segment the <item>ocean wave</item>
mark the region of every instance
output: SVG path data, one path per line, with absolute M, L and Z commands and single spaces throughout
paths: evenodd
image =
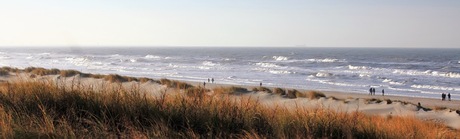
M 371 77 L 371 75 L 362 73 L 358 75 L 360 76 L 358 77 Z
M 87 66 L 89 65 L 88 61 L 89 63 L 90 59 L 86 57 L 66 57 L 65 60 L 68 61 L 73 64 L 77 66 Z
M 11 59 L 11 57 L 7 56 L 0 56 L 0 59 Z
M 210 70 L 211 68 L 212 67 L 204 66 L 199 66 L 196 68 L 203 70 Z
M 405 85 L 405 83 L 403 82 L 394 81 L 391 79 L 385 79 L 381 82 L 388 83 L 394 85 Z
M 348 65 L 348 69 L 353 70 L 366 70 L 373 69 L 371 67 L 363 66 L 356 66 Z
M 427 85 L 411 85 L 412 88 L 427 89 L 438 90 L 449 91 L 453 91 L 460 90 L 460 88 L 447 87 L 443 86 Z
M 416 90 L 412 89 L 402 88 L 388 87 L 389 89 L 397 91 L 413 92 L 423 92 L 420 90 Z
M 52 53 L 40 53 L 37 55 L 50 55 Z
M 277 61 L 284 61 L 289 60 L 289 58 L 284 56 L 273 56 L 272 58 Z
M 259 62 L 259 63 L 254 64 L 261 67 L 270 68 L 276 68 L 281 66 L 275 65 L 277 64 L 263 62 Z
M 319 72 L 317 73 L 316 73 L 315 77 L 320 77 L 321 78 L 333 76 L 333 74 L 332 73 L 324 72 Z
M 276 74 L 291 74 L 292 72 L 291 71 L 281 70 L 268 70 L 269 73 Z
M 149 59 L 161 59 L 161 57 L 159 56 L 151 55 L 148 55 L 144 56 L 144 58 Z
M 326 80 L 321 80 L 308 78 L 305 80 L 310 81 L 316 82 L 324 84 L 339 86 L 352 87 L 368 87 L 365 85 L 353 84 L 347 83 L 343 83 L 330 81 Z
M 273 74 L 295 74 L 295 72 L 293 72 L 286 70 L 271 69 L 269 68 L 252 68 L 252 70 L 264 72 L 267 72 Z
M 210 67 L 220 65 L 219 63 L 215 63 L 211 61 L 205 61 L 201 63 L 203 64 L 201 65 L 208 66 L 212 66 Z
M 403 70 L 397 69 L 392 72 L 395 74 L 412 75 L 417 75 L 432 76 L 439 77 L 456 78 L 460 78 L 460 73 L 452 72 L 442 72 L 430 70 L 423 71 L 411 70 Z
M 306 61 L 310 62 L 323 63 L 327 63 L 342 62 L 346 60 L 342 60 L 331 58 L 326 58 L 324 59 L 306 59 Z

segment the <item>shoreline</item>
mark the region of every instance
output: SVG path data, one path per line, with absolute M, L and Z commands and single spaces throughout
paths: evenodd
M 335 97 L 340 99 L 357 98 L 368 99 L 372 99 L 372 98 L 385 100 L 386 99 L 407 102 L 414 104 L 418 104 L 420 102 L 422 107 L 427 107 L 431 108 L 440 107 L 445 107 L 450 109 L 459 110 L 460 110 L 460 100 L 458 100 L 452 99 L 451 101 L 431 98 L 415 97 L 401 96 L 387 95 L 383 96 L 376 94 L 378 95 L 371 95 L 359 93 L 351 92 L 330 91 L 318 91 L 320 92 L 324 93 L 327 97 Z M 238 87 L 247 88 L 249 91 L 260 86 L 240 85 L 227 84 L 215 83 L 207 83 L 206 81 L 206 87 L 207 89 L 211 89 L 219 87 L 233 87 L 231 86 Z M 198 83 L 200 82 L 177 80 L 179 81 L 188 83 L 195 86 L 202 86 L 204 82 Z M 303 92 L 310 91 L 317 91 L 319 90 L 314 90 L 302 89 L 292 88 L 288 88 L 278 87 L 281 88 L 291 90 L 295 89 L 296 90 Z M 266 87 L 273 90 L 273 88 L 278 88 L 276 87 Z

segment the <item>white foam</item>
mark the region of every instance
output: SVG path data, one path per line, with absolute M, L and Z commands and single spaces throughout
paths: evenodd
M 427 89 L 438 90 L 449 91 L 453 91 L 460 90 L 460 88 L 447 87 L 443 86 L 427 85 L 411 85 L 412 88 Z
M 411 70 L 406 70 L 396 69 L 392 72 L 395 74 L 412 75 L 416 75 L 421 76 L 419 75 L 426 76 L 444 77 L 453 78 L 460 78 L 460 73 L 450 72 L 442 72 L 430 70 L 423 71 Z
M 288 57 L 282 56 L 273 56 L 272 58 L 277 61 L 285 61 L 289 59 Z
M 371 77 L 371 75 L 362 73 L 361 74 L 360 72 L 359 77 Z
M 213 66 L 220 65 L 218 63 L 214 63 L 210 61 L 205 61 L 201 63 L 203 64 L 202 65 L 209 66 Z
M 330 81 L 326 80 L 321 80 L 308 78 L 305 80 L 310 81 L 317 82 L 319 83 L 333 85 L 338 86 L 353 87 L 368 87 L 365 85 L 353 84 L 347 83 L 343 83 Z
M 305 60 L 310 62 L 325 63 L 331 63 L 338 62 L 342 62 L 345 60 L 340 61 L 342 60 L 330 58 L 326 58 L 324 59 L 307 59 Z
M 147 55 L 143 58 L 150 59 L 161 59 L 161 57 L 159 56 L 151 55 Z
M 329 77 L 334 75 L 332 73 L 324 72 L 319 72 L 314 76 L 319 77 Z
M 372 68 L 365 66 L 356 66 L 348 65 L 348 69 L 353 70 L 365 70 L 372 69 Z
M 391 82 L 393 80 L 389 79 L 385 79 L 381 82 Z
M 277 64 L 262 62 L 256 63 L 257 66 L 268 68 L 276 68 L 281 66 L 275 65 Z
M 274 74 L 291 74 L 292 72 L 284 70 L 270 70 L 267 72 Z

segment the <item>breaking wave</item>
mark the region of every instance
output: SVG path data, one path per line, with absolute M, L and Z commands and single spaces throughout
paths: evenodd
M 289 58 L 284 56 L 273 56 L 272 58 L 277 61 L 284 61 L 289 60 Z
M 339 62 L 343 62 L 346 60 L 342 60 L 330 58 L 326 58 L 324 59 L 307 59 L 305 60 L 309 62 L 324 63 L 330 63 Z
M 277 64 L 262 62 L 256 63 L 257 66 L 268 68 L 276 68 L 281 66 L 275 65 Z
M 460 78 L 460 73 L 450 72 L 442 72 L 430 70 L 423 71 L 411 70 L 403 70 L 397 69 L 392 72 L 395 74 L 411 75 L 415 75 L 432 76 L 440 77 L 455 78 Z

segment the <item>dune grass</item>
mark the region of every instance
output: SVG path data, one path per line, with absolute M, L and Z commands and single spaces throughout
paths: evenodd
M 245 93 L 249 92 L 247 88 L 232 86 L 230 87 L 217 87 L 213 89 L 214 94 L 230 94 L 241 93 Z
M 163 85 L 165 85 L 170 88 L 171 88 L 185 89 L 190 88 L 194 86 L 187 83 L 179 81 L 166 79 L 167 78 L 162 78 L 164 79 L 160 79 L 159 83 Z
M 281 107 L 265 107 L 256 100 L 250 98 L 234 99 L 227 97 L 213 97 L 205 95 L 172 95 L 164 94 L 160 97 L 153 97 L 137 89 L 131 89 L 107 87 L 97 92 L 90 88 L 83 86 L 70 90 L 57 87 L 54 83 L 42 82 L 16 82 L 0 84 L 0 135 L 4 138 L 136 138 L 454 138 L 460 136 L 459 132 L 448 128 L 443 125 L 421 121 L 411 117 L 391 117 L 367 116 L 359 112 L 349 113 L 343 113 L 322 109 L 307 109 L 299 107 L 292 110 Z M 196 94 L 204 92 L 203 88 L 191 87 L 187 93 Z

